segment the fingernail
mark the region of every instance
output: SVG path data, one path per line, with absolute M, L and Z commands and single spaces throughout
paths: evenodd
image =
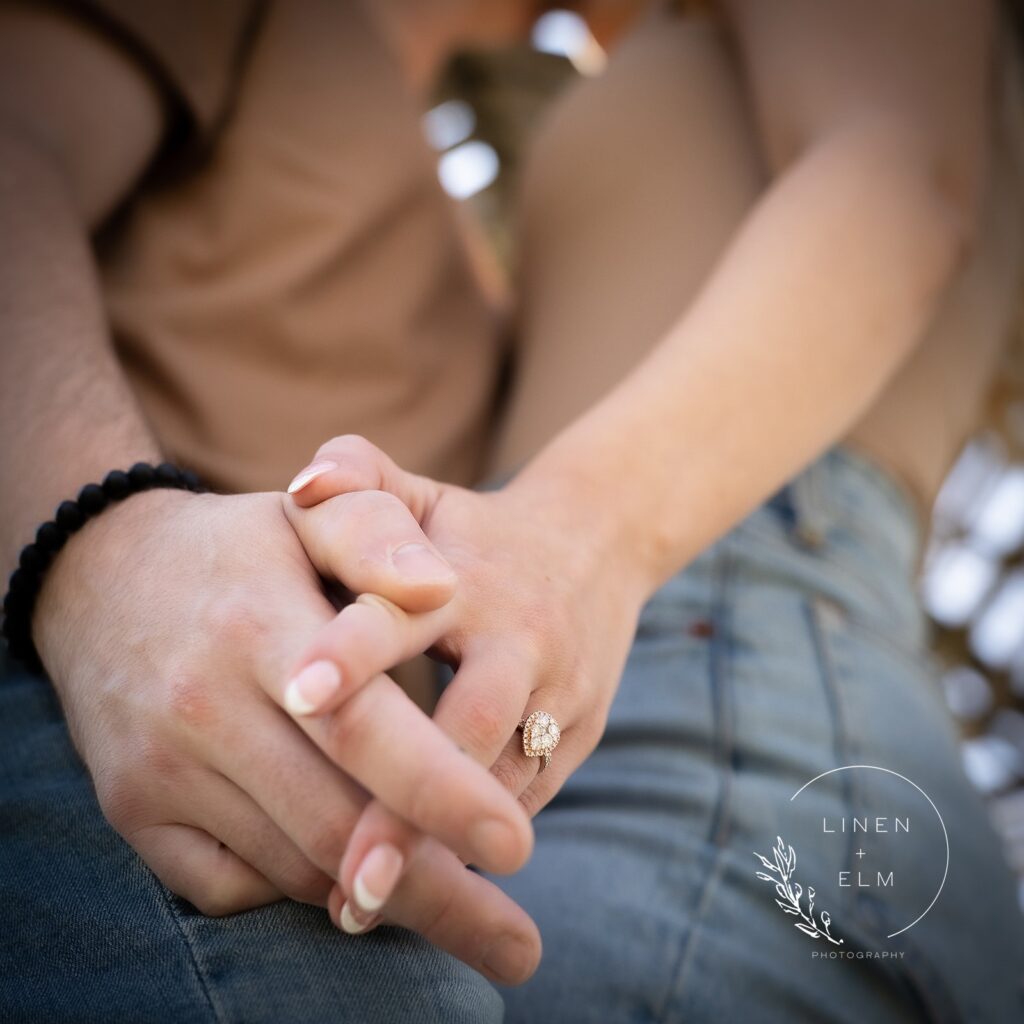
M 349 934 L 360 934 L 369 929 L 375 922 L 374 918 L 372 917 L 364 923 L 359 921 L 353 914 L 348 901 L 345 901 L 342 905 L 339 916 L 339 922 L 342 930 Z
M 473 824 L 470 829 L 469 836 L 471 847 L 476 859 L 486 864 L 502 863 L 505 859 L 504 854 L 516 845 L 516 838 L 513 828 L 501 819 L 487 819 Z
M 293 494 L 302 489 L 318 477 L 328 472 L 339 468 L 335 462 L 327 460 L 320 460 L 312 463 L 298 473 L 288 486 L 287 493 Z
M 335 663 L 325 660 L 318 660 L 305 667 L 289 681 L 286 687 L 284 698 L 285 707 L 290 713 L 301 716 L 313 714 L 319 710 L 331 696 L 335 695 L 341 684 L 341 674 Z
M 413 542 L 402 545 L 392 553 L 392 563 L 402 576 L 414 581 L 448 582 L 454 579 L 454 572 L 446 562 L 423 544 Z
M 398 848 L 389 843 L 381 843 L 371 849 L 365 857 L 354 879 L 353 886 L 353 899 L 358 908 L 368 913 L 372 913 L 380 909 L 389 898 L 401 874 L 404 858 Z
M 535 956 L 529 944 L 520 938 L 512 936 L 504 936 L 488 949 L 482 961 L 484 967 L 503 981 L 513 983 L 523 981 L 531 972 Z

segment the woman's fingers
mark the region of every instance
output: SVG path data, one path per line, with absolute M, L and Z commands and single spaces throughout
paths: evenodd
M 333 496 L 312 508 L 300 509 L 287 497 L 283 497 L 283 507 L 312 564 L 322 576 L 336 580 L 355 593 L 375 593 L 410 611 L 427 611 L 444 606 L 456 592 L 457 576 L 424 533 L 411 511 L 397 496 L 378 490 L 366 490 Z
M 500 889 L 487 879 L 465 867 L 450 851 L 434 840 L 426 839 L 420 845 L 387 906 L 386 920 L 418 932 L 439 947 L 451 953 L 493 980 L 505 984 L 518 984 L 528 979 L 536 969 L 541 953 L 540 935 L 532 919 Z M 373 916 L 347 910 L 342 925 L 345 896 L 339 887 L 330 894 L 329 905 L 332 920 L 349 932 L 353 923 L 357 925 L 373 922 Z
M 336 495 L 359 491 L 385 491 L 400 499 L 418 521 L 422 522 L 426 512 L 437 498 L 439 487 L 434 481 L 402 470 L 388 455 L 363 437 L 356 435 L 344 435 L 330 439 L 320 448 L 309 465 L 299 471 L 288 487 L 288 492 L 296 506 L 308 508 Z
M 210 754 L 215 767 L 251 795 L 312 863 L 333 876 L 370 790 L 413 824 L 494 871 L 514 871 L 526 860 L 532 846 L 532 828 L 523 810 L 484 768 L 462 754 L 393 681 L 381 674 L 330 715 L 295 722 L 271 704 L 250 711 L 246 730 L 221 730 L 221 741 Z
M 531 818 L 541 811 L 557 794 L 567 780 L 594 750 L 595 742 L 590 739 L 592 726 L 584 720 L 571 720 L 564 728 L 557 747 L 552 751 L 550 765 L 541 772 L 542 757 L 527 757 L 523 752 L 521 736 L 517 738 L 515 745 L 503 752 L 493 770 L 499 777 L 508 777 L 525 782 L 517 794 L 520 803 Z M 529 711 L 535 710 L 532 697 Z M 538 702 L 537 707 L 551 710 Z M 521 768 L 525 761 L 527 768 Z
M 470 860 L 489 870 L 504 873 L 519 869 L 532 850 L 532 828 L 521 807 L 486 769 L 462 752 L 414 702 L 388 677 L 381 673 L 350 697 L 337 711 L 325 716 L 301 720 L 301 725 L 327 755 L 397 814 Z
M 213 836 L 197 828 L 180 824 L 147 825 L 127 837 L 144 861 L 168 889 L 189 901 L 201 912 L 209 916 L 222 916 L 274 902 L 284 895 L 266 878 Z
M 538 669 L 534 658 L 502 639 L 498 642 L 468 643 L 457 672 L 445 688 L 434 711 L 433 720 L 460 747 L 481 764 L 490 767 L 514 737 L 525 706 L 532 692 L 539 683 Z M 507 789 L 515 793 L 517 788 L 510 779 L 501 778 Z
M 338 883 L 349 899 L 351 908 L 363 919 L 380 911 L 389 901 L 402 876 L 415 857 L 419 844 L 425 841 L 424 834 L 399 817 L 378 800 L 372 800 L 363 811 L 351 835 L 339 868 Z M 397 863 L 397 871 L 392 870 Z
M 293 716 L 320 715 L 338 708 L 353 692 L 375 676 L 421 653 L 437 642 L 451 626 L 454 610 L 451 603 L 435 611 L 410 615 L 393 603 L 374 594 L 362 594 L 319 630 L 305 650 L 291 678 L 279 686 L 273 695 Z

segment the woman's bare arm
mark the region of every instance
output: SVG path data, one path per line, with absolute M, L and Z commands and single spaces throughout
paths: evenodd
M 767 5 L 751 0 L 736 0 L 730 5 L 774 182 L 748 215 L 701 294 L 647 360 L 614 391 L 556 438 L 525 470 L 514 486 L 547 490 L 607 534 L 607 541 L 634 549 L 652 587 L 678 569 L 844 432 L 871 403 L 923 335 L 942 293 L 972 240 L 986 151 L 988 64 L 992 13 L 986 4 L 960 0 L 925 6 L 905 0 L 821 4 L 803 0 Z

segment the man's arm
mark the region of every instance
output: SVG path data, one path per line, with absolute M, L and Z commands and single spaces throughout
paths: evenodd
M 285 896 L 323 904 L 368 790 L 381 792 L 399 812 L 489 870 L 513 870 L 528 857 L 533 834 L 520 807 L 482 766 L 474 765 L 383 675 L 370 705 L 303 734 L 268 705 L 265 693 L 282 686 L 300 648 L 334 613 L 276 495 L 197 495 L 164 490 L 136 496 L 102 514 L 69 542 L 49 569 L 35 618 L 35 638 L 106 817 L 165 884 L 210 914 L 231 913 Z M 157 92 L 126 57 L 86 29 L 41 10 L 0 7 L 0 430 L 0 546 L 7 571 L 35 526 L 84 483 L 159 452 L 112 352 L 88 236 L 129 190 L 159 143 L 163 116 Z M 540 945 L 535 925 L 499 888 L 465 867 L 453 851 L 433 840 L 423 844 L 395 919 L 501 981 L 520 982 L 536 967 Z M 352 589 L 384 595 L 413 608 L 436 608 L 448 602 L 457 582 L 403 506 L 380 495 L 339 511 L 315 546 L 329 562 L 324 567 Z M 403 757 L 418 751 L 433 773 L 409 773 L 392 755 L 390 739 L 397 728 Z M 346 736 L 344 772 L 321 754 L 327 736 Z M 473 824 L 497 821 L 502 842 L 474 838 Z
M 0 558 L 5 578 L 37 524 L 50 516 L 57 503 L 110 470 L 157 457 L 158 447 L 137 406 L 112 350 L 88 235 L 123 198 L 147 164 L 161 137 L 163 116 L 159 97 L 143 72 L 104 39 L 55 12 L 21 5 L 0 7 L 0 434 Z

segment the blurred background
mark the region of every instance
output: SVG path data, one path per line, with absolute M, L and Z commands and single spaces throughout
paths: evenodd
M 1024 366 L 1009 355 L 983 430 L 970 442 L 948 477 L 936 503 L 920 581 L 922 602 L 935 628 L 935 652 L 942 668 L 941 682 L 948 707 L 961 729 L 964 770 L 985 798 L 1019 880 L 1019 900 L 1024 911 Z M 535 23 L 530 44 L 508 49 L 461 53 L 450 62 L 438 85 L 436 103 L 423 119 L 424 132 L 438 154 L 438 175 L 443 187 L 455 200 L 469 204 L 484 230 L 486 247 L 497 269 L 512 273 L 515 265 L 514 196 L 516 175 L 531 128 L 555 95 L 579 76 L 599 73 L 606 56 L 579 16 L 556 9 Z M 1016 329 L 1023 335 L 1009 352 L 1024 352 L 1024 290 Z

